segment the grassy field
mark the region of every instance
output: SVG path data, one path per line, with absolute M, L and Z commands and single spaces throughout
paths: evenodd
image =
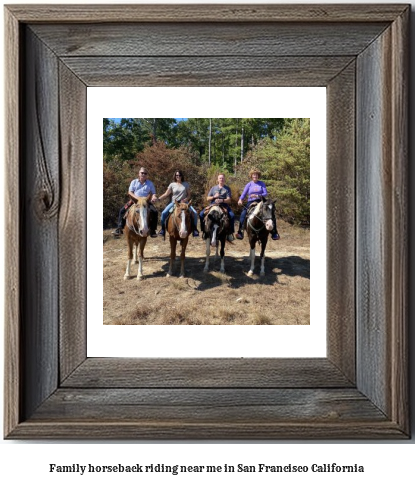
M 164 240 L 160 237 L 147 240 L 143 267 L 144 279 L 138 282 L 134 276 L 128 280 L 124 280 L 127 257 L 127 245 L 124 238 L 114 239 L 110 230 L 104 230 L 103 238 L 104 323 L 117 325 L 128 324 L 204 324 L 238 324 L 242 325 L 257 324 L 310 324 L 310 246 L 309 231 L 280 222 L 279 227 L 280 241 L 268 241 L 265 265 L 266 275 L 259 277 L 260 260 L 257 256 L 255 274 L 251 277 L 246 276 L 250 266 L 248 239 L 227 243 L 225 250 L 225 264 L 226 274 L 219 273 L 220 259 L 215 260 L 211 252 L 210 273 L 204 273 L 205 245 L 202 238 L 189 238 L 185 263 L 186 277 L 179 278 L 180 261 L 177 256 L 174 277 L 165 277 L 169 264 L 170 247 L 168 237 Z M 132 263 L 131 274 L 136 275 L 138 266 Z

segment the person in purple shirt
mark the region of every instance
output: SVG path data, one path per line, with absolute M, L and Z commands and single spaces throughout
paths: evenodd
M 268 194 L 265 183 L 259 180 L 261 174 L 259 170 L 255 169 L 251 169 L 248 176 L 252 179 L 245 187 L 238 201 L 238 206 L 243 206 L 243 201 L 247 196 L 247 205 L 242 210 L 239 222 L 239 229 L 236 235 L 237 239 L 243 239 L 243 227 L 249 206 L 254 202 L 260 202 L 262 198 L 267 196 Z M 273 215 L 273 229 L 271 233 L 272 240 L 276 240 L 280 239 L 277 229 L 275 213 Z
M 149 207 L 150 212 L 149 219 L 149 228 L 151 237 L 157 237 L 156 229 L 157 225 L 158 215 L 157 209 L 154 207 L 153 202 L 157 201 L 156 191 L 153 183 L 148 178 L 148 172 L 146 168 L 142 167 L 139 171 L 138 178 L 132 181 L 129 187 L 128 194 L 130 198 L 129 202 L 122 207 L 119 212 L 118 223 L 117 229 L 113 233 L 116 238 L 123 233 L 122 229 L 125 223 L 124 218 L 126 211 L 130 208 L 133 203 L 137 201 L 137 197 L 146 197 L 151 193 L 151 201 Z

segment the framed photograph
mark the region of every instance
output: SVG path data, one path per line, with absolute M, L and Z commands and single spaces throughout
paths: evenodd
M 102 5 L 99 9 L 92 5 L 13 5 L 6 7 L 6 149 L 7 301 L 6 305 L 5 438 L 10 439 L 284 439 L 408 439 L 409 428 L 407 299 L 408 295 L 407 194 L 408 132 L 408 30 L 410 11 L 409 5 Z M 88 357 L 86 344 L 88 300 L 87 287 L 95 277 L 87 275 L 87 146 L 87 88 L 104 87 L 326 87 L 326 95 L 326 272 L 326 358 L 256 357 Z

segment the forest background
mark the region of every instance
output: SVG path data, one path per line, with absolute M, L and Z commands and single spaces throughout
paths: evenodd
M 232 208 L 237 211 L 237 201 L 249 179 L 249 170 L 256 167 L 261 173 L 261 180 L 265 182 L 269 193 L 276 203 L 278 217 L 290 223 L 309 227 L 310 223 L 310 119 L 296 118 L 249 119 L 223 118 L 218 119 L 200 118 L 179 119 L 171 118 L 125 118 L 117 119 L 103 118 L 103 222 L 104 228 L 115 227 L 119 209 L 126 201 L 130 182 L 137 177 L 139 168 L 143 166 L 149 170 L 149 178 L 155 185 L 158 195 L 162 194 L 173 179 L 174 172 L 180 168 L 190 185 L 193 205 L 199 211 L 207 204 L 206 196 L 210 188 L 215 185 L 218 172 L 226 173 L 226 183 L 232 190 Z

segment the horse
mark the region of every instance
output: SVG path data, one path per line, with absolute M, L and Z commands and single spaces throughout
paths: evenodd
M 185 253 L 191 228 L 191 208 L 190 210 L 191 201 L 184 203 L 176 201 L 174 204 L 173 210 L 168 219 L 167 224 L 167 232 L 169 233 L 170 245 L 170 264 L 167 276 L 172 276 L 173 272 L 173 266 L 176 256 L 176 250 L 177 242 L 180 241 L 181 245 L 181 263 L 180 278 L 184 278 L 184 269 Z
M 144 255 L 144 247 L 145 247 L 149 230 L 148 224 L 149 220 L 149 211 L 148 204 L 151 196 L 150 194 L 147 198 L 139 197 L 136 202 L 129 208 L 125 216 L 126 222 L 124 229 L 124 233 L 128 244 L 128 258 L 126 270 L 124 277 L 125 281 L 130 278 L 130 268 L 134 250 L 135 263 L 139 263 L 137 276 L 137 280 L 139 280 L 143 277 L 142 266 Z M 137 252 L 139 248 L 138 262 L 137 259 Z
M 204 217 L 205 229 L 204 237 L 206 240 L 206 260 L 204 270 L 204 272 L 208 272 L 209 268 L 210 246 L 216 246 L 216 258 L 218 255 L 218 246 L 220 241 L 221 246 L 220 251 L 221 261 L 220 272 L 225 273 L 224 261 L 225 251 L 225 244 L 230 228 L 230 221 L 228 213 L 218 205 L 213 205 Z
M 247 276 L 251 276 L 254 274 L 255 252 L 255 246 L 258 241 L 261 245 L 260 259 L 261 257 L 261 264 L 260 275 L 265 276 L 265 269 L 264 265 L 265 259 L 265 251 L 269 234 L 273 228 L 273 224 L 272 219 L 275 208 L 275 202 L 268 198 L 267 199 L 263 198 L 256 206 L 251 206 L 248 212 L 248 216 L 245 225 L 250 245 L 250 250 L 251 266 Z

